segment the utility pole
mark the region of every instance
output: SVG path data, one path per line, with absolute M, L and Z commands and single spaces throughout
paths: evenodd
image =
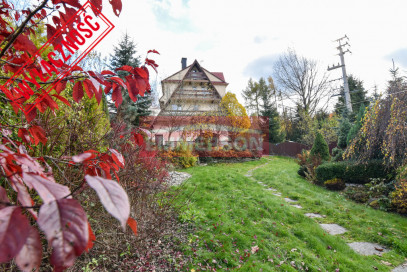
M 344 87 L 344 92 L 345 104 L 348 111 L 350 114 L 352 111 L 352 107 L 350 94 L 347 75 L 345 65 L 344 54 L 348 52 L 350 53 L 352 52 L 348 49 L 347 48 L 344 52 L 344 47 L 346 46 L 350 46 L 347 41 L 345 44 L 342 44 L 342 40 L 347 39 L 349 42 L 349 38 L 345 35 L 345 36 L 334 41 L 339 43 L 339 46 L 336 48 L 340 51 L 338 55 L 340 56 L 341 64 L 338 63 L 338 65 L 334 65 L 331 67 L 328 66 L 328 71 L 333 70 L 338 68 L 342 68 L 342 72 Z

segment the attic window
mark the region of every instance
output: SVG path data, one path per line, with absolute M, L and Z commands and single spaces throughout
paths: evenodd
M 172 110 L 177 111 L 183 110 L 182 109 L 182 107 L 179 103 L 178 105 L 174 104 L 172 105 L 170 106 L 172 106 Z

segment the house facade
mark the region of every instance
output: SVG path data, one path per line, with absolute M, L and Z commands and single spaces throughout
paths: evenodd
M 192 125 L 187 123 L 193 120 L 193 116 L 208 115 L 220 113 L 220 103 L 226 92 L 227 83 L 222 72 L 210 72 L 199 64 L 197 60 L 187 66 L 187 59 L 182 57 L 181 64 L 181 70 L 161 81 L 163 95 L 159 100 L 160 110 L 156 119 L 157 120 L 154 131 L 156 145 L 161 145 L 168 142 L 178 142 L 182 136 L 183 128 Z M 194 139 L 188 139 L 189 142 Z M 161 125 L 156 124 L 161 123 Z

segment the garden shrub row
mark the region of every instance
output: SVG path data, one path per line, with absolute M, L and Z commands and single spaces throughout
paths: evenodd
M 316 177 L 317 183 L 322 184 L 326 181 L 336 178 L 342 179 L 344 182 L 349 183 L 365 184 L 369 182 L 371 178 L 387 178 L 392 175 L 392 171 L 387 169 L 383 166 L 383 162 L 379 160 L 372 160 L 367 163 L 358 163 L 353 161 L 331 162 L 325 163 L 321 165 L 316 168 Z
M 244 161 L 248 159 L 257 159 L 261 158 L 262 154 L 262 152 L 257 150 L 247 150 L 239 151 L 231 149 L 231 150 L 218 149 L 218 150 L 214 149 L 216 150 L 206 151 L 198 151 L 194 152 L 199 156 L 200 162 L 212 162 L 216 161 L 220 162 L 220 161 L 224 162 L 233 161 Z

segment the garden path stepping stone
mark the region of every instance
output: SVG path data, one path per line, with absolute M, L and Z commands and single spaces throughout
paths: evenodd
M 393 269 L 392 272 L 407 272 L 407 263 L 405 263 Z
M 358 253 L 362 255 L 368 256 L 369 255 L 377 255 L 381 256 L 381 254 L 389 251 L 389 250 L 382 246 L 378 244 L 366 242 L 354 242 L 352 243 L 348 243 L 349 246 Z
M 315 213 L 307 213 L 304 215 L 310 218 L 323 218 L 323 216 L 319 214 Z
M 281 193 L 273 193 L 273 195 L 277 196 L 281 196 Z
M 295 200 L 288 198 L 284 198 L 285 201 L 290 203 L 295 202 L 297 202 L 297 200 Z
M 295 204 L 290 206 L 300 209 L 302 209 L 302 206 Z
M 319 224 L 322 228 L 330 234 L 332 235 L 336 235 L 345 233 L 347 230 L 344 228 L 336 224 Z
M 273 191 L 277 191 L 277 190 L 271 187 L 270 187 L 265 190 Z

